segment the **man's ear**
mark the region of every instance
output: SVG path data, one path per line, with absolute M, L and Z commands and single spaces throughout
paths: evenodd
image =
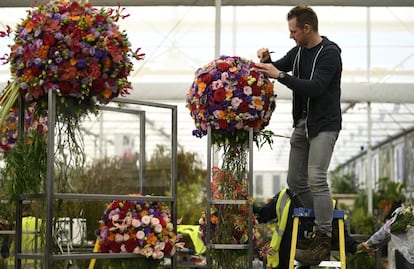
M 304 24 L 303 29 L 303 30 L 305 33 L 309 33 L 312 29 L 312 27 L 308 24 Z

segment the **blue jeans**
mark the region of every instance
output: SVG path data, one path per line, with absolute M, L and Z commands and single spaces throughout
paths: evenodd
M 315 137 L 309 139 L 306 135 L 305 126 L 305 120 L 300 120 L 293 132 L 290 142 L 291 146 L 289 160 L 289 165 L 287 179 L 287 184 L 292 191 L 297 194 L 307 208 L 313 208 L 315 213 L 315 231 L 325 234 L 331 237 L 332 231 L 333 205 L 332 198 L 327 180 L 327 172 L 336 140 L 340 131 L 331 131 L 321 132 Z

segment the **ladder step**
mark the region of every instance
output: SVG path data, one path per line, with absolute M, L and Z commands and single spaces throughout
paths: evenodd
M 319 267 L 331 267 L 340 268 L 341 266 L 341 262 L 339 261 L 321 261 L 319 265 L 316 266 Z M 298 265 L 299 263 L 298 264 L 295 260 L 295 264 Z
M 321 264 L 320 262 L 319 267 L 335 267 L 340 268 L 341 266 L 341 262 L 339 261 L 321 261 Z
M 314 210 L 309 208 L 305 208 L 299 207 L 301 208 L 294 208 L 293 215 L 293 217 L 306 217 L 313 218 L 315 217 L 314 212 Z M 333 214 L 333 218 L 336 219 L 343 219 L 345 214 L 343 210 L 340 210 L 334 209 Z

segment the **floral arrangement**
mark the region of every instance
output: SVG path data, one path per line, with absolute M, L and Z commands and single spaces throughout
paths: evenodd
M 2 112 L 4 117 L 14 103 L 18 95 L 22 94 L 27 102 L 39 102 L 46 98 L 49 91 L 56 91 L 60 97 L 61 103 L 67 106 L 71 105 L 68 100 L 72 98 L 89 109 L 97 102 L 105 105 L 115 97 L 128 94 L 132 87 L 127 78 L 133 67 L 131 57 L 139 60 L 143 59 L 144 54 L 139 53 L 140 48 L 132 52 L 126 32 L 119 29 L 116 21 L 129 16 L 121 14 L 124 9 L 100 9 L 94 8 L 90 2 L 83 2 L 64 0 L 54 0 L 47 3 L 38 4 L 33 10 L 29 10 L 27 17 L 18 24 L 14 33 L 14 43 L 11 47 L 10 55 L 6 55 L 2 58 L 5 63 L 10 63 L 11 72 L 13 79 L 3 92 L 1 103 L 4 108 Z M 8 28 L 1 36 L 8 36 L 13 32 Z
M 15 147 L 17 141 L 18 135 L 18 124 L 19 112 L 17 108 L 12 108 L 9 113 L 6 117 L 4 123 L 3 121 L 2 128 L 0 134 L 0 151 L 7 152 Z M 25 110 L 24 128 L 28 134 L 33 132 L 37 132 L 40 136 L 45 138 L 47 134 L 47 117 L 40 117 L 34 116 L 33 112 L 36 106 L 32 105 Z M 26 141 L 29 143 L 31 141 Z
M 234 205 L 217 205 L 212 206 L 210 217 L 211 229 L 213 236 L 221 240 L 230 239 L 229 244 L 247 244 L 249 232 L 248 221 L 249 210 L 248 205 L 237 205 L 234 211 Z M 240 184 L 240 180 L 235 178 L 225 170 L 214 167 L 213 170 L 213 181 L 211 182 L 212 198 L 220 200 L 226 199 L 229 200 L 252 200 L 248 198 L 247 188 L 247 184 Z M 206 244 L 207 223 L 205 211 L 199 220 L 199 222 L 203 240 Z M 255 226 L 259 223 L 258 222 L 253 214 L 253 246 L 258 248 L 259 242 Z M 223 235 L 230 230 L 228 229 L 222 229 L 218 226 L 231 227 L 230 232 L 232 234 Z M 231 194 L 231 197 L 230 197 L 226 194 Z
M 378 230 L 367 240 L 367 244 L 374 248 L 378 248 L 384 245 L 389 241 L 392 240 L 395 246 L 410 263 L 414 264 L 414 205 L 410 204 L 406 205 L 403 205 L 392 212 L 392 216 L 389 220 L 385 222 L 383 226 Z
M 195 73 L 195 78 L 186 97 L 186 104 L 195 123 L 196 128 L 193 132 L 193 135 L 201 138 L 207 134 L 207 127 L 211 125 L 213 136 L 213 143 L 224 144 L 233 143 L 245 143 L 248 137 L 248 129 L 253 128 L 255 140 L 266 133 L 261 132 L 269 123 L 272 114 L 276 106 L 276 95 L 274 94 L 273 83 L 268 80 L 265 76 L 254 69 L 254 63 L 250 61 L 237 56 L 222 56 L 204 66 L 198 69 Z
M 98 232 L 99 248 L 100 252 L 109 253 L 107 252 L 116 253 L 122 252 L 127 253 L 133 253 L 156 260 L 160 260 L 167 256 L 171 256 L 175 254 L 177 243 L 177 236 L 176 236 L 168 207 L 164 206 L 159 201 L 143 201 L 139 200 L 129 201 L 125 201 L 115 200 L 108 205 L 100 221 L 100 227 Z
M 399 233 L 404 233 L 408 231 L 410 229 L 414 227 L 414 205 L 406 205 L 408 206 L 404 206 L 400 207 L 394 211 L 393 216 L 393 220 L 390 228 L 390 232 L 398 234 Z

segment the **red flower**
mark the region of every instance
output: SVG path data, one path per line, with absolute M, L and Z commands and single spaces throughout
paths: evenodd
M 55 39 L 53 34 L 49 33 L 45 33 L 43 37 L 43 41 L 44 45 L 52 46 L 56 43 L 56 39 Z
M 67 7 L 67 11 L 68 11 L 72 14 L 70 15 L 78 16 L 76 15 L 80 15 L 84 12 L 83 11 L 81 7 L 78 2 L 75 1 L 73 2 Z
M 115 241 L 110 241 L 109 243 L 109 247 L 110 251 L 115 253 L 119 253 L 121 249 L 121 245 L 119 244 Z
M 243 87 L 248 85 L 247 81 L 244 79 L 242 78 L 238 80 L 238 86 L 242 88 L 243 88 Z
M 217 67 L 217 70 L 221 72 L 227 71 L 230 67 L 230 65 L 228 63 L 224 62 L 220 62 Z
M 60 91 L 64 94 L 69 94 L 71 91 L 71 87 L 72 89 L 70 82 L 63 80 L 59 82 L 59 87 Z
M 209 72 L 208 74 L 206 74 L 200 77 L 200 80 L 206 84 L 210 83 L 212 80 L 212 76 Z
M 228 124 L 227 120 L 219 120 L 219 125 L 220 129 L 224 129 L 223 130 L 228 128 Z
M 218 103 L 223 101 L 224 100 L 226 96 L 226 92 L 224 88 L 221 88 L 214 91 L 214 101 Z
M 249 127 L 253 127 L 253 128 L 257 126 L 257 120 L 252 120 L 254 121 L 247 121 L 246 123 Z
M 136 238 L 132 238 L 128 239 L 125 243 L 125 247 L 127 252 L 133 252 L 133 251 L 138 244 Z
M 96 22 L 101 23 L 105 22 L 106 20 L 107 19 L 103 16 L 99 14 L 98 14 L 95 19 L 96 19 Z
M 238 110 L 242 113 L 243 113 L 247 112 L 249 108 L 247 103 L 245 102 L 243 102 L 239 105 Z
M 252 85 L 252 95 L 255 96 L 260 96 L 261 94 L 261 89 L 257 84 L 253 84 L 255 85 Z
M 105 88 L 105 80 L 101 78 L 96 78 L 98 79 L 93 80 L 92 84 L 92 88 L 93 92 L 98 93 L 102 92 Z

